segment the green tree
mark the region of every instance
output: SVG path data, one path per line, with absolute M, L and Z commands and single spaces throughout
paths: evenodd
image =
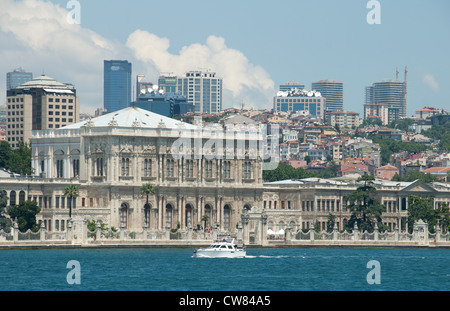
M 143 185 L 142 185 L 140 189 L 141 190 L 141 194 L 146 196 L 146 206 L 149 206 L 149 196 L 155 194 L 155 189 L 152 184 L 147 183 Z
M 31 201 L 27 200 L 28 201 L 24 201 L 18 205 L 8 207 L 8 213 L 11 219 L 13 219 L 17 221 L 19 228 L 20 232 L 25 232 L 29 229 L 33 231 L 33 232 L 37 232 L 41 227 L 36 223 L 36 215 L 40 212 L 40 208 L 35 201 Z
M 329 213 L 327 225 L 327 232 L 329 233 L 333 232 L 334 226 L 336 222 L 335 219 L 336 221 L 336 216 L 330 213 Z
M 20 174 L 29 175 L 33 175 L 33 170 L 31 164 L 32 155 L 31 154 L 31 146 L 20 140 L 18 149 L 12 149 L 11 153 L 8 166 L 11 171 Z
M 442 135 L 440 139 L 438 146 L 439 149 L 445 151 L 450 152 L 450 133 L 445 133 L 447 134 Z
M 436 214 L 438 218 L 439 224 L 444 233 L 448 232 L 450 227 L 450 209 L 448 203 L 445 203 L 443 204 L 437 208 Z
M 412 195 L 408 199 L 408 216 L 407 221 L 409 233 L 413 231 L 413 226 L 415 221 L 422 220 L 428 224 L 428 228 L 430 232 L 435 232 L 434 228 L 437 222 L 437 212 L 433 208 L 433 197 L 423 197 Z
M 150 212 L 149 197 L 150 195 L 154 195 L 155 194 L 155 190 L 152 184 L 147 183 L 143 185 L 142 185 L 140 191 L 141 189 L 141 194 L 146 196 L 146 203 L 144 209 L 145 216 L 144 218 L 145 222 L 149 221 Z
M 206 228 L 206 224 L 209 219 L 209 215 L 205 214 L 204 214 L 201 219 L 203 222 L 204 220 L 204 229 Z
M 381 214 L 386 211 L 386 207 L 380 203 L 376 197 L 376 189 L 371 185 L 372 175 L 365 175 L 358 179 L 358 181 L 364 181 L 364 185 L 359 187 L 346 198 L 351 203 L 348 207 L 352 213 L 350 218 L 346 225 L 346 228 L 351 230 L 356 222 L 359 229 L 363 231 L 373 232 L 376 223 L 380 231 L 386 230 L 388 228 L 382 223 Z
M 64 196 L 69 198 L 70 202 L 68 205 L 69 207 L 69 218 L 71 218 L 72 212 L 72 204 L 74 205 L 73 208 L 75 208 L 75 200 L 72 199 L 75 198 L 79 196 L 79 186 L 77 185 L 71 184 L 64 188 Z
M 10 229 L 12 225 L 12 223 L 9 217 L 8 218 L 7 207 L 8 199 L 6 191 L 0 191 L 0 230 L 2 229 L 6 232 L 10 232 Z
M 9 169 L 9 165 L 10 157 L 11 159 L 12 150 L 9 143 L 6 141 L 0 141 L 0 168 L 7 169 Z
M 419 180 L 425 183 L 435 182 L 439 180 L 438 178 L 429 173 L 420 172 L 419 170 L 411 170 L 406 173 L 406 177 L 402 178 L 397 174 L 394 175 L 391 180 L 394 181 L 401 181 L 412 182 L 416 180 Z

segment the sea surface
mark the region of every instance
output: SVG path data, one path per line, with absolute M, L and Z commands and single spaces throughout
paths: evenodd
M 0 291 L 446 291 L 450 290 L 450 249 L 342 248 L 247 248 L 247 257 L 231 259 L 221 258 L 193 258 L 193 249 L 185 248 L 130 248 L 112 249 L 54 249 L 0 250 Z

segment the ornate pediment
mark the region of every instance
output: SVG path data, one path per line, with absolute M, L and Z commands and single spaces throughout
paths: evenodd
M 402 191 L 415 192 L 423 193 L 426 192 L 436 192 L 436 189 L 435 189 L 431 186 L 419 180 L 414 181 L 414 182 L 402 189 Z

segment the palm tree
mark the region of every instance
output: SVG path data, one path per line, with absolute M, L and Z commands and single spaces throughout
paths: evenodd
M 203 222 L 204 220 L 204 231 L 206 228 L 206 223 L 209 219 L 209 215 L 208 214 L 204 214 L 201 219 Z
M 79 186 L 77 185 L 71 184 L 64 188 L 64 196 L 70 198 L 69 211 L 69 218 L 71 218 L 72 210 L 72 203 L 74 202 L 73 198 L 75 198 L 79 196 Z
M 140 190 L 142 195 L 146 195 L 146 203 L 144 209 L 147 214 L 150 207 L 149 204 L 149 195 L 151 195 L 155 194 L 155 190 L 152 184 L 147 183 L 147 184 L 142 185 Z M 147 217 L 145 217 L 145 221 L 147 221 Z

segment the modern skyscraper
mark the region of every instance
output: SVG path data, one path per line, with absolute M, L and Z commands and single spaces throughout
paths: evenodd
M 322 80 L 312 83 L 312 89 L 321 93 L 321 96 L 326 99 L 326 110 L 335 111 L 343 111 L 344 100 L 343 97 L 343 83 L 327 79 L 328 80 Z
M 366 96 L 365 104 L 377 104 L 379 103 L 387 105 L 392 108 L 398 108 L 398 117 L 403 118 L 407 116 L 407 86 L 406 77 L 407 71 L 405 67 L 405 81 L 403 82 L 398 80 L 398 71 L 396 79 L 386 79 L 380 82 L 375 82 L 370 86 L 366 87 Z
M 128 107 L 132 99 L 131 77 L 132 75 L 132 64 L 125 60 L 104 60 L 104 108 L 109 112 L 116 111 Z
M 303 90 L 305 87 L 306 86 L 297 82 L 288 82 L 284 84 L 280 84 L 279 91 L 291 91 L 289 90 L 294 89 Z
M 9 90 L 17 87 L 24 83 L 25 83 L 33 79 L 33 74 L 30 72 L 24 72 L 26 71 L 21 68 L 19 68 L 7 73 L 7 90 Z
M 222 109 L 222 79 L 217 77 L 215 73 L 207 71 L 206 72 L 198 71 L 190 71 L 185 74 L 186 77 L 178 78 L 177 85 L 177 91 L 187 98 L 188 102 L 194 105 L 195 112 L 200 113 L 219 113 Z
M 7 138 L 12 148 L 18 147 L 20 140 L 29 143 L 33 130 L 56 129 L 70 124 L 79 122 L 80 106 L 79 99 L 76 95 L 76 89 L 71 85 L 61 83 L 45 75 L 41 75 L 17 87 L 7 91 Z

